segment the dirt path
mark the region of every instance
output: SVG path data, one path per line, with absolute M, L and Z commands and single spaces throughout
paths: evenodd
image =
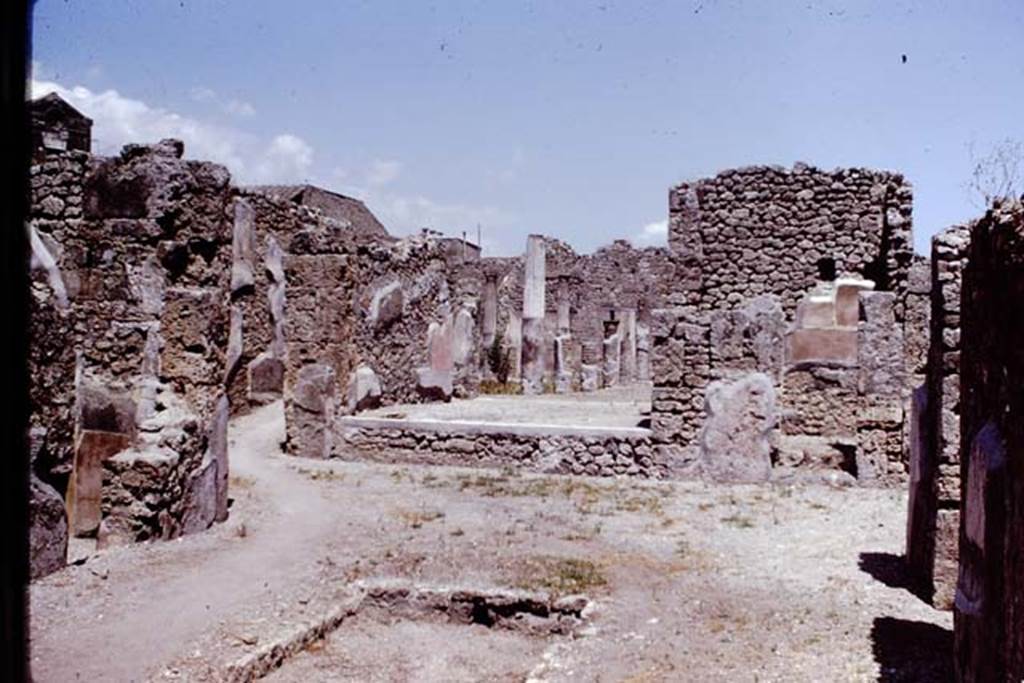
M 154 666 L 179 655 L 183 644 L 194 641 L 217 620 L 289 588 L 310 573 L 308 555 L 336 525 L 339 508 L 280 458 L 273 458 L 283 433 L 283 416 L 278 403 L 249 415 L 232 425 L 232 480 L 255 495 L 237 496 L 231 520 L 210 532 L 178 541 L 111 550 L 34 585 L 31 593 L 33 673 L 37 681 L 97 680 L 139 681 L 154 673 Z M 245 524 L 245 537 L 239 537 L 240 524 Z

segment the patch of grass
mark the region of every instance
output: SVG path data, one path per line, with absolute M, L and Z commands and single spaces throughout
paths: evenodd
M 402 483 L 403 479 L 408 479 L 410 483 L 415 483 L 415 476 L 403 469 L 392 469 L 388 475 L 394 483 L 398 484 Z
M 345 473 L 337 472 L 330 469 L 311 469 L 299 467 L 297 471 L 310 479 L 316 481 L 343 481 L 345 478 Z
M 616 509 L 629 512 L 646 512 L 661 517 L 664 513 L 663 505 L 661 497 L 652 494 L 648 492 L 641 492 L 616 501 Z
M 443 518 L 445 516 L 443 512 L 439 510 L 414 510 L 400 509 L 395 512 L 395 516 L 402 520 L 412 528 L 417 529 L 423 526 L 423 524 Z
M 479 393 L 485 395 L 517 395 L 522 394 L 522 387 L 519 383 L 511 382 L 501 382 L 494 380 L 482 380 L 479 385 Z
M 254 479 L 241 475 L 231 475 L 229 478 L 229 489 L 244 490 L 250 490 L 254 488 L 256 483 Z
M 598 523 L 588 529 L 578 529 L 567 533 L 562 536 L 562 540 L 571 541 L 589 541 L 599 536 L 602 530 L 602 523 Z
M 590 589 L 607 585 L 607 579 L 601 568 L 595 563 L 589 560 L 576 558 L 549 556 L 535 556 L 524 560 L 519 568 L 514 584 L 517 588 L 533 591 L 546 591 L 555 596 L 582 593 Z
M 738 512 L 734 512 L 734 513 L 721 519 L 722 522 L 743 529 L 755 528 L 755 524 L 753 519 Z
M 679 677 L 670 675 L 676 670 L 676 666 L 669 662 L 652 664 L 643 671 L 630 675 L 622 680 L 622 683 L 652 683 L 669 680 L 679 680 Z
M 529 497 L 546 498 L 557 495 L 572 501 L 578 511 L 583 514 L 594 514 L 609 515 L 615 512 L 641 512 L 663 518 L 665 514 L 663 500 L 673 493 L 672 487 L 646 488 L 618 482 L 605 484 L 579 478 L 539 477 L 523 478 L 514 472 L 504 473 L 497 475 L 491 474 L 461 475 L 457 478 L 459 491 L 472 490 L 485 497 Z

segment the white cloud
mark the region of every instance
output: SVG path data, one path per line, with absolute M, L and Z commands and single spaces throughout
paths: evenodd
M 406 195 L 371 187 L 341 186 L 340 191 L 363 200 L 393 235 L 405 235 L 417 233 L 423 228 L 438 230 L 447 235 L 458 237 L 465 231 L 469 240 L 476 242 L 477 226 L 481 227 L 484 248 L 488 256 L 516 254 L 521 248 L 518 237 L 513 238 L 510 234 L 515 222 L 515 215 L 494 206 L 443 202 L 421 195 Z
M 667 244 L 668 219 L 649 223 L 642 227 L 635 237 L 638 246 L 658 246 Z
M 392 160 L 374 160 L 371 164 L 366 175 L 366 181 L 370 186 L 377 187 L 386 185 L 394 181 L 400 175 L 403 166 L 401 162 Z
M 208 87 L 202 86 L 198 86 L 191 89 L 190 94 L 191 99 L 196 102 L 214 104 L 218 106 L 222 111 L 228 114 L 238 116 L 253 116 L 256 112 L 254 106 L 245 101 L 233 98 L 227 100 L 223 100 L 216 91 Z
M 54 91 L 93 120 L 93 152 L 104 155 L 116 155 L 125 144 L 154 142 L 169 137 L 184 140 L 186 157 L 217 162 L 227 166 L 238 184 L 315 182 L 362 199 L 394 235 L 413 234 L 425 226 L 457 237 L 464 230 L 475 240 L 477 223 L 482 226 L 485 248 L 493 255 L 518 253 L 522 246 L 518 237 L 509 237 L 516 217 L 495 206 L 442 202 L 419 194 L 407 195 L 386 189 L 403 171 L 403 163 L 393 160 L 375 160 L 367 168 L 350 171 L 338 165 L 319 172 L 315 166 L 315 149 L 305 140 L 291 132 L 280 133 L 268 140 L 228 125 L 220 125 L 181 114 L 128 97 L 113 89 L 97 92 L 82 86 L 67 87 L 55 81 L 33 79 L 29 85 L 34 98 Z M 215 92 L 207 88 L 196 88 L 190 94 L 195 101 L 217 101 Z M 362 186 L 344 184 L 351 178 L 363 178 Z
M 198 102 L 210 102 L 216 100 L 216 95 L 215 91 L 207 87 L 198 86 L 191 89 L 190 94 L 191 99 Z
M 249 117 L 255 115 L 256 111 L 253 105 L 245 101 L 234 99 L 230 99 L 223 106 L 224 111 L 230 114 Z
M 260 182 L 276 182 L 282 179 L 289 179 L 293 182 L 297 180 L 307 180 L 313 161 L 313 148 L 299 137 L 290 133 L 276 135 L 267 147 L 255 169 L 256 179 Z
M 171 137 L 184 140 L 187 157 L 214 161 L 226 165 L 239 183 L 268 182 L 293 182 L 303 179 L 312 164 L 313 150 L 304 140 L 292 134 L 279 134 L 268 143 L 255 136 L 233 127 L 214 124 L 183 115 L 125 96 L 113 89 L 97 92 L 83 86 L 67 87 L 56 82 L 33 79 L 30 84 L 32 97 L 38 97 L 54 91 L 93 120 L 93 152 L 106 155 L 116 154 L 124 144 L 132 142 L 155 142 L 163 138 Z M 200 100 L 217 96 L 210 89 L 198 88 L 191 91 L 192 98 Z

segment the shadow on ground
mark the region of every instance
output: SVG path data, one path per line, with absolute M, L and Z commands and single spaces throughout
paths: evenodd
M 859 555 L 859 567 L 863 571 L 887 586 L 909 590 L 913 592 L 909 574 L 903 556 L 890 553 L 864 552 Z
M 914 581 L 907 568 L 905 556 L 881 552 L 864 552 L 859 555 L 859 568 L 876 580 L 890 587 L 905 590 L 927 603 L 931 604 L 931 594 L 925 587 Z
M 920 683 L 943 683 L 954 680 L 953 657 L 953 632 L 931 623 L 886 617 L 881 617 L 874 620 L 871 633 L 874 657 L 880 667 L 879 681 L 887 683 L 915 682 Z

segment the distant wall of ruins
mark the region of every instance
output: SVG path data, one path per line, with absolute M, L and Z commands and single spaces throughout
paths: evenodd
M 559 392 L 593 390 L 616 383 L 649 379 L 650 329 L 653 311 L 665 306 L 674 287 L 675 263 L 671 253 L 665 248 L 635 248 L 623 239 L 589 254 L 577 254 L 567 243 L 545 237 L 546 257 L 544 337 L 545 341 L 545 382 L 548 388 Z M 524 258 L 483 259 L 483 267 L 494 274 L 497 285 L 497 331 L 516 357 L 519 351 L 523 305 Z M 606 356 L 607 322 L 622 322 L 617 350 L 622 358 L 617 376 L 611 377 L 603 366 Z M 485 329 L 483 336 L 485 344 L 491 340 Z
M 963 278 L 962 313 L 960 431 L 960 477 L 962 484 L 960 526 L 960 568 L 955 601 L 955 658 L 959 681 L 1021 680 L 1024 676 L 1024 543 L 1024 390 L 1024 316 L 1020 315 L 1024 298 L 1024 207 L 1018 201 L 990 211 L 972 226 Z

